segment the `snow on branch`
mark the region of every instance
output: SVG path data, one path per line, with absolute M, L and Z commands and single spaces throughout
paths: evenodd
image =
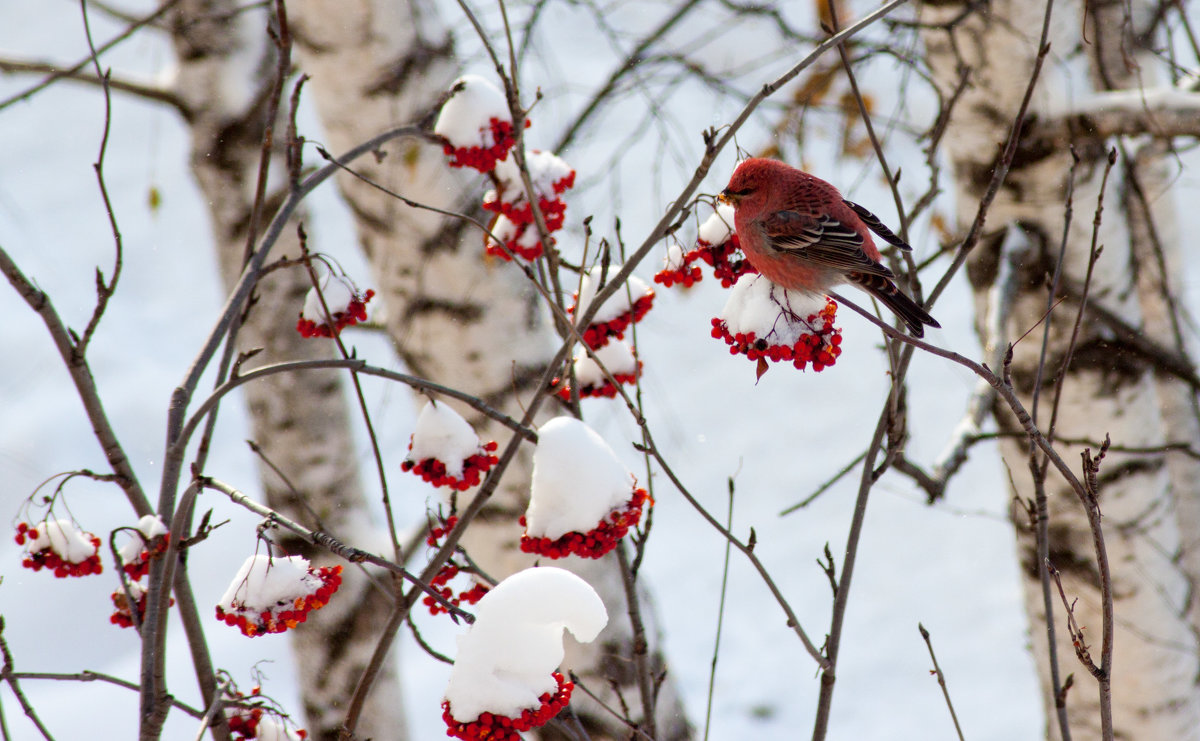
M 1034 131 L 1034 139 L 1069 140 L 1083 136 L 1101 139 L 1117 136 L 1133 136 L 1147 134 L 1166 137 L 1200 135 L 1200 93 L 1168 87 L 1097 92 L 1063 108 L 1056 116 L 1046 119 Z

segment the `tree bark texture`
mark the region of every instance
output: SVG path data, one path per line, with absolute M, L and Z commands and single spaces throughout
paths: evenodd
M 273 82 L 276 53 L 266 34 L 269 15 L 261 10 L 234 12 L 239 3 L 222 0 L 185 0 L 173 16 L 172 25 L 179 62 L 178 90 L 191 111 L 192 169 L 210 208 L 217 257 L 225 285 L 232 288 L 241 274 L 267 118 L 267 93 Z M 268 505 L 293 520 L 339 537 L 372 529 L 351 432 L 351 418 L 342 373 L 321 371 L 272 375 L 243 387 L 254 436 L 264 458 L 290 480 L 291 488 L 265 462 L 260 469 Z M 346 568 L 338 596 L 291 633 L 309 734 L 312 739 L 335 739 L 348 701 L 377 641 L 377 617 L 388 612 L 393 599 L 390 577 L 370 577 L 359 568 Z M 329 341 L 305 339 L 294 328 L 311 281 L 303 267 L 272 271 L 257 285 L 251 310 L 236 339 L 239 352 L 262 348 L 244 369 L 283 361 L 331 357 Z M 359 730 L 364 738 L 405 739 L 406 721 L 395 664 L 390 661 L 376 684 Z M 285 89 L 272 157 L 273 177 L 257 231 L 260 236 L 287 182 L 277 176 L 283 171 L 282 145 L 288 97 Z M 276 537 L 289 554 L 303 554 L 319 567 L 339 560 L 295 537 Z M 294 224 L 275 247 L 271 258 L 301 254 Z
M 355 218 L 359 241 L 371 264 L 379 290 L 386 330 L 399 356 L 411 373 L 472 394 L 517 417 L 558 344 L 538 295 L 517 267 L 483 255 L 482 233 L 463 222 L 414 208 L 352 176 L 342 175 L 338 185 Z M 300 0 L 291 5 L 300 61 L 333 151 L 342 151 L 391 126 L 419 121 L 434 108 L 459 72 L 454 46 L 433 5 L 427 2 L 396 3 L 379 0 Z M 579 646 L 568 640 L 567 665 L 613 708 L 621 706 L 612 688 L 618 687 L 636 719 L 641 711 L 632 671 L 613 673 L 613 668 L 631 666 L 632 637 L 615 560 L 609 557 L 597 563 L 571 557 L 566 565 L 594 586 L 610 608 L 610 625 L 592 645 Z M 440 149 L 427 143 L 404 142 L 388 148 L 386 158 L 365 160 L 354 169 L 370 180 L 423 204 L 477 215 L 486 181 L 450 169 Z M 463 541 L 472 558 L 496 579 L 533 564 L 533 559 L 519 550 L 519 519 L 527 503 L 532 448 L 527 445 Z M 660 740 L 684 738 L 691 734 L 669 676 L 659 693 L 657 720 Z M 578 691 L 573 702 L 593 738 L 624 737 L 628 730 Z M 506 440 L 509 433 L 475 412 L 459 408 L 484 439 Z M 551 401 L 541 418 L 559 411 Z M 664 665 L 652 645 L 653 663 Z
M 1012 383 L 1044 434 L 1050 432 L 1057 383 L 1063 384 L 1052 436 L 1058 440 L 1087 441 L 1094 454 L 1107 433 L 1116 446 L 1156 449 L 1169 442 L 1197 443 L 1194 390 L 1164 371 L 1159 359 L 1116 327 L 1112 318 L 1181 355 L 1174 276 L 1178 276 L 1178 237 L 1157 158 L 1163 148 L 1154 144 L 1122 148 L 1105 193 L 1098 242 L 1104 248 L 1094 267 L 1088 300 L 1106 313 L 1085 309 L 1069 365 L 1063 370 L 1088 272 L 1095 214 L 1109 149 L 1124 142 L 1098 140 L 1081 133 L 1070 140 L 1047 138 L 1064 106 L 1095 91 L 1154 84 L 1154 60 L 1137 45 L 1149 5 L 1129 4 L 1055 4 L 1049 50 L 1011 168 L 987 216 L 986 227 L 967 264 L 981 336 L 986 326 L 987 294 L 997 274 L 1005 230 L 1020 229 L 1028 247 L 1018 256 L 1020 277 L 1005 342 L 1013 342 Z M 1195 614 L 1197 463 L 1176 452 L 1126 453 L 1113 450 L 1099 470 L 1099 502 L 1112 577 L 1116 637 L 1111 675 L 1115 738 L 1126 739 L 1200 739 L 1200 701 Z M 1005 0 L 972 10 L 964 3 L 926 3 L 921 20 L 943 24 L 966 12 L 960 22 L 924 32 L 926 58 L 941 93 L 948 98 L 965 67 L 970 81 L 950 120 L 944 150 L 953 166 L 960 227 L 965 233 L 991 180 L 1032 75 L 1046 5 L 1025 0 Z M 1093 659 L 1100 663 L 1101 591 L 1091 529 L 1080 499 L 1052 469 L 1046 480 L 1049 561 L 1062 573 L 1062 583 Z M 1036 530 L 1026 509 L 1035 500 L 1029 445 L 1010 409 L 998 402 L 993 414 L 1000 431 L 1015 434 L 1000 444 L 1019 504 L 1013 508 L 1035 656 L 1043 686 L 1050 739 L 1062 738 L 1048 658 L 1048 640 Z M 1051 585 L 1060 678 L 1072 672 L 1075 680 L 1064 701 L 1072 739 L 1100 738 L 1097 683 L 1075 656 L 1062 600 Z M 1057 443 L 1064 460 L 1077 463 L 1084 444 Z M 1063 239 L 1068 189 L 1072 181 L 1074 216 Z M 1058 293 L 1049 295 L 1061 249 L 1065 250 Z M 1080 159 L 1072 169 L 1072 146 Z M 1041 338 L 1048 328 L 1044 360 Z M 1043 319 L 1053 301 L 1064 299 Z

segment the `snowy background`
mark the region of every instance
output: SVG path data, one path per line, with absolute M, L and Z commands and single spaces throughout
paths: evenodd
M 845 630 L 830 738 L 950 738 L 954 732 L 916 623 L 929 628 L 966 736 L 976 741 L 1039 737 L 1043 724 L 1016 569 L 1005 473 L 990 446 L 978 446 L 941 505 L 927 507 L 923 495 L 898 475 L 888 474 L 872 492 Z M 697 497 L 723 520 L 728 478 L 736 480 L 734 531 L 745 537 L 754 526 L 761 557 L 818 644 L 828 624 L 831 595 L 816 561 L 827 541 L 839 563 L 858 477 L 852 474 L 803 511 L 779 518 L 779 511 L 805 497 L 865 448 L 889 384 L 876 330 L 843 311 L 844 353 L 834 368 L 819 374 L 776 367 L 756 384 L 753 364 L 730 354 L 708 331 L 726 296 L 710 279 L 688 293 L 659 289 L 654 309 L 637 329 L 649 423 L 668 460 Z M 188 172 L 186 131 L 173 112 L 116 94 L 106 176 L 125 242 L 127 268 L 94 342 L 89 356 L 108 412 L 147 488 L 156 489 L 168 401 L 222 302 L 204 207 Z M 0 241 L 74 328 L 83 327 L 94 305 L 93 269 L 111 270 L 113 243 L 93 173 L 105 108 L 98 92 L 62 83 L 0 114 Z M 54 472 L 106 466 L 70 382 L 38 317 L 5 285 L 0 295 L 5 350 L 0 360 L 0 510 L 15 521 L 24 498 Z M 734 554 L 710 738 L 786 739 L 808 734 L 818 687 L 816 670 L 756 573 Z M 58 580 L 19 568 L 19 550 L 7 536 L 0 540 L 0 609 L 18 670 L 71 672 L 90 669 L 137 680 L 137 636 L 108 626 L 110 579 Z M 656 597 L 670 665 L 694 723 L 703 721 L 725 542 L 663 481 L 656 481 L 655 527 L 642 571 Z M 627 132 L 614 124 L 564 155 L 579 172 L 582 183 L 568 209 L 568 229 L 592 212 L 600 229 L 619 211 L 627 240 L 634 243 L 680 186 L 681 167 L 647 178 L 646 161 L 673 161 L 648 143 L 633 151 L 607 184 L 587 190 Z M 57 738 L 132 737 L 136 724 L 137 693 L 103 685 L 28 680 L 23 689 Z M 917 357 L 912 372 L 910 457 L 926 463 L 938 454 L 975 381 L 966 371 L 936 359 Z M 86 50 L 77 5 L 0 0 L 0 54 L 76 61 Z M 261 670 L 264 690 L 298 713 L 299 704 L 285 636 L 252 639 L 211 619 L 207 638 L 216 661 L 247 691 Z M 399 469 L 416 414 L 405 389 L 365 379 L 403 525 L 418 521 L 433 490 Z M 191 572 L 199 604 L 213 606 L 252 547 L 256 517 L 207 494 L 199 505 L 230 521 L 191 556 Z M 609 73 L 610 43 L 572 35 L 571 53 L 544 49 L 546 66 L 570 69 L 571 82 L 549 86 L 530 133 L 532 147 L 548 144 L 552 120 Z M 404 643 L 401 653 L 414 739 L 443 738 L 439 704 L 449 669 Z M 245 419 L 237 399 L 224 405 L 209 472 L 252 493 L 258 488 Z M 329 185 L 314 197 L 313 244 L 335 255 L 367 286 L 348 216 Z M 115 488 L 76 481 L 66 491 L 72 514 L 97 535 L 135 520 Z M 812 148 L 806 163 L 893 223 L 890 197 L 853 162 L 840 167 Z M 103 59 L 128 76 L 150 79 L 168 69 L 171 55 L 163 37 L 142 33 Z M 961 279 L 933 311 L 945 329 L 931 333 L 933 342 L 978 358 Z M 646 469 L 630 446 L 635 428 L 617 402 L 588 401 L 584 415 L 640 477 Z M 695 95 L 672 110 L 687 152 L 695 152 L 701 129 L 731 120 L 735 108 Z M 194 703 L 197 696 L 178 625 L 173 626 L 169 686 L 180 698 Z M 395 367 L 383 341 L 352 331 L 346 338 L 378 365 Z M 5 716 L 17 740 L 36 737 L 7 690 L 0 690 Z M 435 646 L 452 654 L 455 625 L 426 617 L 422 629 Z M 735 163 L 732 150 L 720 160 L 703 189 L 718 192 Z M 195 723 L 175 713 L 166 738 L 190 737 Z M 0 98 L 31 85 L 30 77 L 0 77 Z M 760 121 L 738 137 L 749 150 L 766 141 Z M 912 239 L 919 255 L 930 252 L 935 238 L 919 225 Z M 94 15 L 95 37 L 105 40 L 119 29 Z M 545 24 L 582 22 L 554 5 Z M 319 130 L 308 114 L 304 134 L 319 141 Z M 162 193 L 161 207 L 148 206 L 151 187 Z M 639 271 L 648 281 L 658 260 Z M 1184 172 L 1180 189 L 1196 185 Z

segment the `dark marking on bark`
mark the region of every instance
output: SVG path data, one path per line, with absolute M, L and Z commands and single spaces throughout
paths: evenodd
M 437 299 L 425 296 L 421 296 L 411 300 L 406 307 L 403 319 L 407 322 L 433 314 L 442 314 L 457 322 L 472 324 L 479 322 L 485 314 L 485 307 L 479 304 L 464 302 L 454 302 L 442 299 Z
M 387 235 L 392 236 L 392 223 L 389 221 L 376 215 L 371 211 L 359 204 L 355 198 L 345 198 L 345 202 L 361 224 L 368 227 L 373 231 Z
M 1089 585 L 1099 588 L 1099 574 L 1091 560 L 1085 554 L 1090 552 L 1091 534 L 1085 530 L 1077 531 L 1066 525 L 1052 523 L 1048 529 L 1048 556 L 1051 563 L 1062 573 L 1076 578 Z M 1036 554 L 1036 544 L 1027 523 L 1019 523 L 1018 528 L 1028 539 L 1021 549 L 1021 564 L 1026 577 L 1032 580 L 1040 580 L 1040 570 Z
M 440 252 L 456 252 L 467 237 L 466 230 L 474 227 L 464 220 L 453 218 L 448 218 L 443 220 L 441 227 L 433 234 L 422 242 L 419 248 L 421 255 L 431 255 Z M 480 209 L 467 212 L 475 217 L 486 221 L 484 212 Z M 479 237 L 478 245 L 482 250 L 483 238 L 481 233 L 475 230 Z
M 1102 468 L 1098 481 L 1100 485 L 1100 501 L 1104 500 L 1104 487 L 1130 477 L 1140 475 L 1152 475 L 1161 471 L 1165 464 L 1164 458 L 1139 457 L 1135 459 L 1124 460 L 1117 465 L 1106 461 Z

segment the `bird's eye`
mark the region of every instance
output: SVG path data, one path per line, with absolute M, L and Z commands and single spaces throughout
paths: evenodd
M 726 192 L 730 195 L 741 197 L 745 196 L 751 193 L 754 190 L 751 188 L 744 188 L 739 190 L 727 190 Z

